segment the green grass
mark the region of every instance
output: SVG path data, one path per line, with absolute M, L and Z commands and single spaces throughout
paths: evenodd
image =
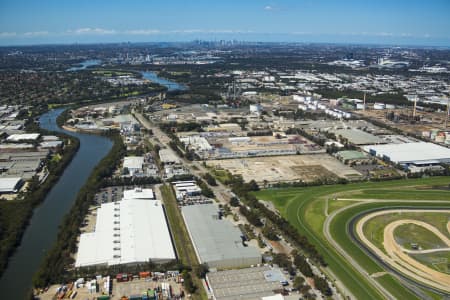
M 416 186 L 448 185 L 450 181 L 449 177 L 433 177 L 435 178 L 401 180 L 380 182 L 369 182 L 341 185 L 337 185 L 297 188 L 275 189 L 264 190 L 254 193 L 258 198 L 263 200 L 272 201 L 283 216 L 313 243 L 324 257 L 332 271 L 347 288 L 359 299 L 380 299 L 384 297 L 330 245 L 323 234 L 324 211 L 325 199 L 345 195 L 350 198 L 360 199 L 364 198 L 383 199 L 408 199 L 413 194 L 415 199 L 427 199 L 448 200 L 450 206 L 450 194 L 445 190 L 438 191 L 434 190 L 416 190 Z M 346 231 L 348 221 L 355 215 L 363 210 L 394 205 L 405 205 L 405 203 L 368 203 L 346 210 L 335 217 L 331 224 L 331 233 L 334 239 L 362 266 L 370 273 L 382 271 L 380 267 L 362 252 L 359 248 L 354 246 Z M 329 212 L 347 205 L 336 201 L 329 201 Z M 404 288 L 398 283 L 394 282 L 394 289 L 400 291 Z M 407 205 L 416 206 L 425 205 L 422 203 L 414 202 Z M 407 295 L 400 299 L 409 299 Z M 370 190 L 361 196 L 365 190 Z M 350 200 L 348 204 L 355 203 Z
M 408 199 L 407 200 L 450 200 L 450 190 L 429 190 L 417 189 L 413 187 L 409 190 L 399 189 L 366 189 L 359 192 L 355 194 L 343 194 L 339 196 L 343 198 L 366 199 L 398 200 Z
M 410 254 L 410 256 L 427 266 L 433 269 L 443 273 L 450 274 L 450 251 L 445 251 L 447 252 L 440 252 L 424 254 Z
M 162 185 L 161 191 L 164 202 L 165 209 L 167 217 L 179 259 L 184 265 L 192 267 L 198 266 L 199 264 L 194 248 L 191 242 L 190 238 L 180 211 L 177 205 L 176 199 L 170 186 L 168 185 Z M 195 294 L 192 295 L 194 299 L 200 299 L 204 300 L 208 298 L 205 292 L 200 279 L 193 272 L 191 274 L 195 284 L 198 288 Z
M 421 226 L 414 224 L 405 224 L 397 227 L 394 231 L 394 236 L 397 242 L 405 248 L 407 249 L 411 249 L 411 244 L 416 243 L 422 250 L 446 247 L 446 244 L 438 236 L 431 232 L 427 229 Z
M 398 299 L 419 299 L 416 295 L 412 293 L 406 288 L 401 285 L 396 278 L 389 274 L 386 274 L 376 278 L 376 282 L 377 281 L 385 288 L 395 297 Z
M 410 212 L 401 214 L 397 213 L 387 214 L 378 216 L 371 219 L 366 222 L 363 228 L 364 235 L 376 246 L 380 249 L 384 251 L 383 242 L 383 235 L 384 229 L 387 224 L 400 219 L 413 219 L 425 222 L 430 224 L 434 226 L 439 230 L 445 234 L 447 230 L 446 226 L 448 219 L 448 215 L 443 213 L 419 213 Z

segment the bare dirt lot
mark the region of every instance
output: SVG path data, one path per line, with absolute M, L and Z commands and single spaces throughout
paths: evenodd
M 285 182 L 302 180 L 306 182 L 310 182 L 320 178 L 330 177 L 331 176 L 349 179 L 358 178 L 362 175 L 357 171 L 341 163 L 341 162 L 327 154 L 313 154 L 311 155 L 300 155 L 282 156 L 262 157 L 206 161 L 208 166 L 216 167 L 226 169 L 232 173 L 242 175 L 245 181 L 255 180 L 260 183 L 265 181 L 270 182 Z

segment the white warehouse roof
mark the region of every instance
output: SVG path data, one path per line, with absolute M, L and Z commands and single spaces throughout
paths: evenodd
M 128 156 L 124 158 L 124 162 L 123 167 L 126 168 L 135 170 L 136 169 L 142 169 L 144 162 L 144 157 L 140 156 Z
M 396 144 L 376 145 L 372 145 L 364 146 L 363 149 L 367 152 L 369 152 L 379 157 L 383 157 L 384 156 L 388 158 L 393 162 L 403 164 L 418 164 L 425 163 L 429 164 L 438 163 L 450 162 L 450 149 L 433 143 L 421 142 L 415 142 L 411 143 Z
M 123 200 L 150 200 L 154 199 L 154 194 L 152 189 L 148 189 L 134 188 L 136 189 L 128 190 L 124 190 L 123 195 Z
M 7 139 L 7 141 L 15 141 L 32 140 L 36 140 L 39 138 L 40 134 L 38 133 L 30 133 L 28 134 L 14 134 L 10 135 Z
M 22 179 L 19 177 L 13 177 L 9 178 L 0 178 L 0 193 L 13 193 L 17 192 L 20 187 L 21 182 L 22 184 Z
M 175 254 L 163 209 L 160 201 L 129 200 L 102 204 L 97 211 L 97 219 L 95 232 L 81 234 L 75 266 L 78 267 L 103 264 L 108 265 L 140 263 L 147 262 L 150 260 L 157 262 L 166 262 L 176 258 Z

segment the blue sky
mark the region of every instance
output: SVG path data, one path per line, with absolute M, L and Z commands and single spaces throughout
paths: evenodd
M 56 43 L 131 42 L 160 41 L 187 41 L 195 39 L 217 40 L 222 39 L 232 39 L 252 41 L 280 41 L 396 44 L 450 46 L 450 0 L 286 0 L 282 1 L 232 0 L 223 1 L 189 0 L 138 1 L 112 0 L 0 0 L 0 45 Z

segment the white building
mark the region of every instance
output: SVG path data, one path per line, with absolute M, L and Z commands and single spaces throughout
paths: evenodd
M 0 194 L 13 193 L 15 193 L 19 191 L 23 184 L 23 180 L 19 177 L 11 177 L 9 178 L 0 178 Z
M 40 136 L 40 134 L 38 133 L 30 133 L 26 134 L 14 134 L 10 135 L 7 139 L 7 141 L 11 142 L 15 142 L 31 140 L 37 140 Z
M 150 189 L 135 188 L 135 189 L 128 190 L 124 190 L 123 195 L 123 200 L 154 200 L 155 198 L 154 194 L 152 189 L 148 188 Z
M 161 202 L 159 200 L 149 201 L 136 200 L 131 199 L 122 201 L 103 204 L 97 211 L 97 218 L 95 231 L 81 234 L 75 267 L 102 265 L 108 266 L 122 264 L 135 264 L 148 262 L 149 260 L 159 263 L 163 263 L 176 259 L 174 249 Z
M 142 173 L 143 171 L 144 157 L 140 156 L 128 156 L 124 158 L 123 170 L 124 169 L 128 169 L 129 173 L 130 176 L 134 176 L 135 174 Z
M 364 151 L 388 161 L 407 166 L 425 167 L 429 166 L 430 167 L 435 166 L 441 163 L 450 163 L 450 149 L 432 143 L 422 142 L 413 142 L 411 143 L 376 145 L 363 146 Z

